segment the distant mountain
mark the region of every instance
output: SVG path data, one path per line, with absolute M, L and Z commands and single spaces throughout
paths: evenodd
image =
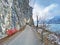
M 46 23 L 51 24 L 60 24 L 60 16 L 55 16 L 55 17 L 51 19 Z

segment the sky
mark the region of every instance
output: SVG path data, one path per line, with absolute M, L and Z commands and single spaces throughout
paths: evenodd
M 55 16 L 59 16 L 60 14 L 60 0 L 30 0 L 30 6 L 34 7 L 33 8 L 33 16 L 32 16 L 35 22 L 37 20 L 36 17 L 37 16 L 39 17 L 37 18 L 44 20 L 48 20 L 54 18 Z

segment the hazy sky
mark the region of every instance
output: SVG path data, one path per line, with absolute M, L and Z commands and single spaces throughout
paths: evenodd
M 35 22 L 36 20 L 36 15 L 38 15 L 39 19 L 41 18 L 47 20 L 47 19 L 51 19 L 55 17 L 53 16 L 59 16 L 60 14 L 60 0 L 31 0 L 31 3 L 30 4 L 33 8 L 33 18 Z

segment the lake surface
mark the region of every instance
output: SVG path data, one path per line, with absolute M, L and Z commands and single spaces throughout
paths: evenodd
M 55 33 L 59 32 L 60 34 L 60 24 L 45 24 L 49 26 L 46 28 L 50 29 L 48 30 L 52 32 L 57 32 Z M 41 25 L 43 24 L 39 24 L 39 26 Z
M 48 24 L 50 25 L 49 28 L 52 29 L 48 31 L 56 32 L 60 32 L 60 24 Z

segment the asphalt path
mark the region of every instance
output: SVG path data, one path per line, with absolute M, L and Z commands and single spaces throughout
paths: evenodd
M 15 38 L 15 40 L 14 38 L 11 42 L 11 40 L 6 44 L 4 45 L 43 45 L 37 35 L 36 31 L 31 27 L 27 25 L 25 29 L 22 33 L 18 34 L 17 38 L 16 36 Z

